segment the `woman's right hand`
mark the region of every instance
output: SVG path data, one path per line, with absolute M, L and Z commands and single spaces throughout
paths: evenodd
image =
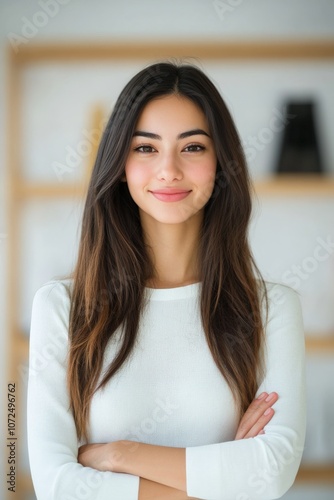
M 236 433 L 235 440 L 244 439 L 255 437 L 258 435 L 264 434 L 264 428 L 274 415 L 274 410 L 272 406 L 278 399 L 278 394 L 274 392 L 269 394 L 264 392 L 254 399 L 243 416 L 240 422 Z

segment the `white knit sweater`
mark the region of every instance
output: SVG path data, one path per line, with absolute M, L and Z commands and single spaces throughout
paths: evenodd
M 258 393 L 276 391 L 279 395 L 273 419 L 266 427 L 265 434 L 251 439 L 233 440 L 238 425 L 235 407 L 230 389 L 215 364 L 206 342 L 200 319 L 199 300 L 201 284 L 196 284 L 170 289 L 145 289 L 147 304 L 143 312 L 134 351 L 119 371 L 92 400 L 89 425 L 89 443 L 101 443 L 125 439 L 153 444 L 186 448 L 187 495 L 201 499 L 212 500 L 255 500 L 280 498 L 292 484 L 299 466 L 304 442 L 305 430 L 304 336 L 299 298 L 294 290 L 282 285 L 267 284 L 269 299 L 269 319 L 266 331 L 266 374 L 258 389 Z M 49 281 L 36 292 L 33 303 L 30 339 L 30 360 L 28 394 L 28 448 L 33 482 L 38 500 L 138 500 L 139 477 L 128 474 L 96 471 L 77 464 L 78 442 L 66 387 L 66 369 L 68 346 L 68 326 L 71 280 Z M 120 328 L 106 348 L 103 371 L 107 368 L 117 351 L 120 339 Z

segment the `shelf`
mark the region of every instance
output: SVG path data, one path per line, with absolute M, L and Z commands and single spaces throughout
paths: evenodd
M 25 473 L 20 473 L 18 477 L 17 489 L 19 493 L 26 492 L 34 493 L 34 490 L 31 476 L 29 473 L 23 472 Z
M 331 38 L 327 40 L 281 40 L 271 41 L 255 40 L 222 42 L 221 40 L 204 41 L 198 42 L 198 40 L 173 42 L 162 41 L 154 43 L 150 40 L 138 42 L 96 43 L 81 42 L 69 44 L 60 43 L 38 44 L 30 43 L 21 47 L 17 54 L 9 47 L 9 53 L 13 64 L 30 64 L 34 62 L 67 61 L 88 61 L 127 60 L 160 59 L 172 57 L 177 58 L 196 55 L 199 59 L 240 60 L 250 59 L 257 60 L 332 60 L 334 56 L 334 42 Z
M 318 352 L 331 354 L 334 353 L 334 335 L 328 336 L 323 336 L 312 334 L 314 335 L 307 335 L 305 341 L 306 345 L 306 349 L 308 353 L 314 353 Z
M 334 196 L 334 176 L 311 175 L 289 175 L 284 174 L 253 181 L 256 194 L 263 196 L 324 196 Z M 84 197 L 87 190 L 88 184 L 80 180 L 77 184 L 33 183 L 25 183 L 21 180 L 15 187 L 15 196 L 21 199 L 40 198 L 45 198 Z
M 334 335 L 323 336 L 315 334 L 307 334 L 305 342 L 306 344 L 306 351 L 309 353 L 323 352 L 328 353 L 334 353 Z M 27 335 L 23 332 L 18 331 L 16 337 L 17 346 L 21 358 L 28 356 L 29 350 L 29 335 Z
M 302 465 L 299 470 L 296 478 L 295 483 L 299 484 L 302 483 L 309 483 L 334 484 L 334 465 L 323 464 L 325 465 Z M 20 479 L 19 481 L 18 488 L 21 488 L 27 491 L 33 492 L 33 486 L 31 478 L 29 474 L 25 473 L 20 475 Z
M 266 195 L 309 196 L 334 196 L 334 175 L 308 174 L 277 174 L 260 180 L 254 180 L 254 186 L 256 194 L 268 196 Z
M 299 470 L 296 479 L 296 483 L 321 483 L 321 484 L 325 483 L 334 484 L 334 464 L 323 464 L 319 465 L 302 465 Z
M 37 183 L 28 183 L 24 184 L 23 182 L 18 184 L 15 192 L 16 196 L 21 199 L 38 198 L 50 198 L 77 197 L 83 197 L 87 189 L 87 185 L 82 183 L 75 184 L 71 184 Z
M 15 342 L 18 355 L 21 360 L 23 359 L 27 359 L 29 355 L 29 336 L 27 336 L 22 333 L 18 332 L 16 336 Z

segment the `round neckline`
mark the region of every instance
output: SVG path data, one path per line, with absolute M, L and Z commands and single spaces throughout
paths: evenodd
M 145 287 L 145 292 L 149 297 L 150 300 L 175 300 L 187 298 L 192 297 L 197 295 L 202 282 L 197 282 L 191 284 L 178 287 L 170 288 L 155 288 Z

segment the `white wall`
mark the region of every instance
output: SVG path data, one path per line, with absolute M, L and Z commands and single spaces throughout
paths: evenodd
M 134 39 L 169 39 L 174 36 L 180 39 L 194 38 L 217 39 L 226 38 L 230 39 L 297 38 L 330 37 L 333 33 L 333 2 L 329 0 L 222 0 L 145 0 L 141 1 L 127 0 L 120 2 L 116 0 L 57 0 L 60 5 L 58 13 L 50 18 L 49 23 L 39 29 L 36 41 L 55 39 L 83 39 L 109 38 Z M 1 5 L 3 31 L 5 35 L 9 32 L 20 33 L 23 24 L 22 17 L 26 17 L 31 20 L 35 13 L 41 9 L 40 4 L 53 4 L 52 0 L 27 1 L 21 0 L 6 2 L 2 0 Z
M 3 371 L 5 356 L 4 336 L 6 321 L 6 236 L 9 232 L 5 210 L 6 185 L 5 156 L 6 124 L 6 45 L 19 36 L 24 36 L 26 44 L 51 41 L 98 40 L 144 40 L 148 39 L 171 40 L 187 39 L 191 40 L 288 39 L 320 39 L 334 36 L 334 2 L 330 0 L 228 0 L 224 1 L 186 0 L 140 0 L 114 1 L 102 0 L 89 1 L 79 0 L 22 0 L 12 1 L 0 0 L 0 128 L 2 132 L 0 137 L 0 284 L 0 371 L 1 380 L 6 380 L 6 375 Z M 268 116 L 257 116 L 252 112 L 243 115 L 238 96 L 243 94 L 244 78 L 240 80 L 240 89 L 234 85 L 232 68 L 226 81 L 226 94 L 245 140 L 248 133 L 255 133 L 267 124 Z M 305 247 L 304 253 L 297 253 L 286 257 L 283 269 L 275 266 L 265 257 L 276 249 L 265 246 L 265 242 L 258 239 L 255 250 L 268 273 L 273 272 L 276 276 L 312 253 L 313 246 Z M 331 224 L 330 214 L 322 220 L 322 215 L 318 217 L 312 212 L 314 239 L 326 232 Z M 333 104 L 333 93 L 327 91 L 333 83 L 333 73 L 325 67 L 329 78 L 320 82 L 325 88 L 327 117 Z M 287 228 L 284 221 L 288 220 L 290 212 L 286 206 L 279 223 L 284 226 L 281 237 L 292 238 L 294 229 Z M 328 169 L 334 169 L 334 143 L 328 141 Z M 272 86 L 266 90 L 264 85 L 262 102 L 272 103 Z M 260 171 L 270 160 L 268 148 L 263 155 L 259 155 Z M 333 269 L 329 265 L 315 274 L 322 280 L 327 273 L 333 273 Z M 334 130 L 333 121 L 327 120 L 325 136 L 332 137 Z M 313 85 L 309 66 L 305 71 L 304 86 Z M 270 204 L 263 209 L 271 218 L 274 208 Z M 304 213 L 308 209 L 307 202 L 297 209 Z M 39 15 L 40 11 L 49 13 L 46 20 Z M 1 409 L 5 403 L 5 395 L 1 392 Z M 330 498 L 325 491 L 322 496 L 317 492 L 318 498 Z M 0 457 L 0 470 L 5 470 L 2 466 L 3 453 Z M 273 238 L 272 245 L 277 245 L 277 239 Z M 310 286 L 313 280 L 308 280 L 306 288 Z M 1 421 L 1 429 L 5 429 L 5 423 Z M 307 320 L 310 325 L 313 317 Z M 254 227 L 255 234 L 259 227 Z M 255 120 L 249 121 L 251 115 Z M 322 226 L 318 225 L 320 217 Z M 1 384 L 2 392 L 5 384 Z M 1 418 L 5 417 L 1 410 Z

